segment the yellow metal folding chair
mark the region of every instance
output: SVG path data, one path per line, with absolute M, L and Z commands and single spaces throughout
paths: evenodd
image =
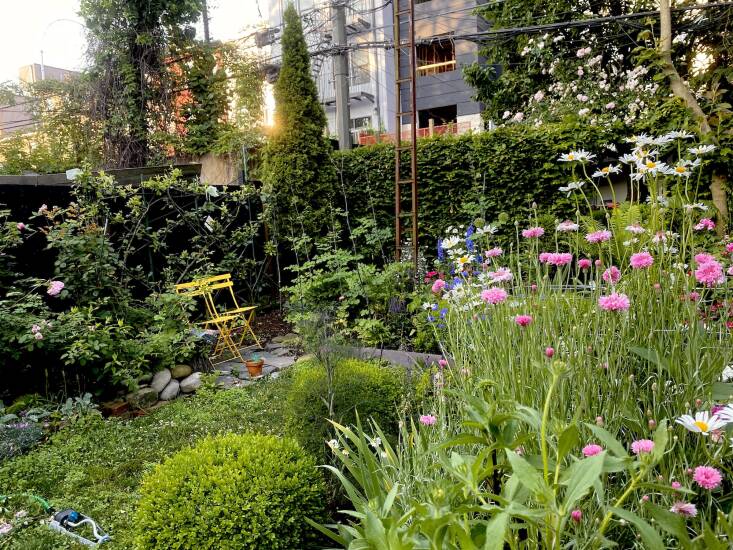
M 254 316 L 256 306 L 240 307 L 236 299 L 230 273 L 196 280 L 191 282 L 175 285 L 176 293 L 188 295 L 193 298 L 200 297 L 203 301 L 205 306 L 206 320 L 197 323 L 206 327 L 214 326 L 218 332 L 218 337 L 214 347 L 213 358 L 221 357 L 227 350 L 231 353 L 234 359 L 244 360 L 240 350 L 247 335 L 251 335 L 257 347 L 262 347 L 251 326 Z M 217 308 L 216 299 L 222 290 L 231 300 L 233 308 Z

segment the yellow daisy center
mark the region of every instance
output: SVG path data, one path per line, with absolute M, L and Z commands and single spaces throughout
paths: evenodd
M 675 166 L 675 171 L 678 173 L 684 173 L 686 170 L 684 166 L 677 166 L 676 168 Z
M 569 155 L 568 153 L 568 159 L 573 160 L 574 160 L 575 157 L 574 154 L 570 153 Z
M 656 163 L 652 161 L 647 161 L 646 163 L 646 167 L 650 169 L 652 169 L 656 167 Z
M 694 422 L 694 425 L 699 428 L 702 432 L 707 432 L 709 431 L 709 427 L 708 423 L 699 420 Z
M 609 167 L 605 167 L 601 169 L 601 173 L 602 172 L 607 174 L 609 172 L 610 168 Z

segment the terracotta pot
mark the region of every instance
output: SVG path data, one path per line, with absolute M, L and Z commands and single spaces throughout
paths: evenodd
M 255 361 L 253 360 L 248 360 L 245 362 L 250 377 L 261 376 L 264 363 L 264 359 L 260 359 Z

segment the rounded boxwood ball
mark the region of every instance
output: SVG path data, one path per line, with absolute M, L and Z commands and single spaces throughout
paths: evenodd
M 325 497 L 322 476 L 313 459 L 292 439 L 253 434 L 228 434 L 204 439 L 194 446 L 170 457 L 144 478 L 140 491 L 141 497 L 135 520 L 137 546 L 146 549 L 281 549 L 308 548 L 315 540 L 315 530 L 308 525 L 305 518 L 323 522 Z

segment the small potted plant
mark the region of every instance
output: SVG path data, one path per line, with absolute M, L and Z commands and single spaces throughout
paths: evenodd
M 246 360 L 246 367 L 251 378 L 256 377 L 261 375 L 264 363 L 264 359 L 255 355 L 250 359 Z

